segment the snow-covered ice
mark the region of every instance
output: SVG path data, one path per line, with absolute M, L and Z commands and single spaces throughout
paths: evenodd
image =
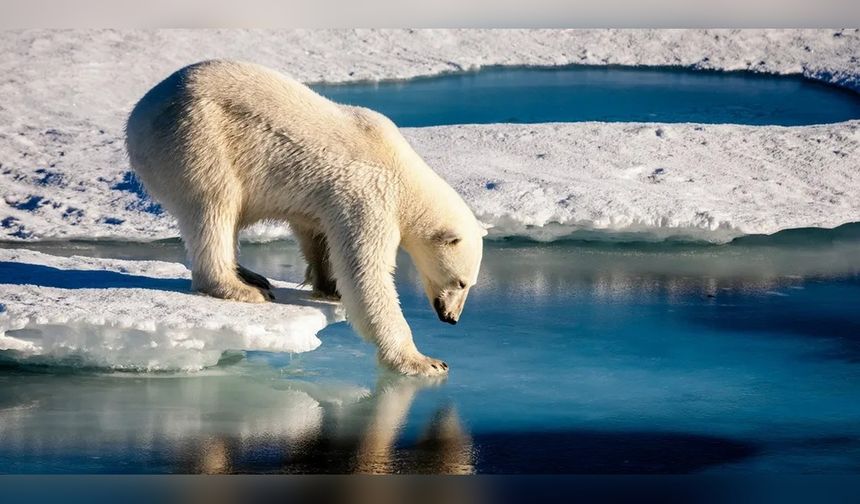
M 464 197 L 494 237 L 518 235 L 548 241 L 584 231 L 635 232 L 639 238 L 684 237 L 722 242 L 743 234 L 770 234 L 786 228 L 829 227 L 860 220 L 860 120 L 832 125 L 800 127 L 677 124 L 583 123 L 467 125 L 404 129 L 405 135 L 425 159 Z M 5 182 L 7 209 L 2 231 L 10 238 L 60 238 L 79 237 L 147 240 L 178 236 L 174 221 L 147 198 L 121 159 L 91 165 L 73 162 L 74 170 L 53 166 L 48 174 L 33 169 L 21 170 Z M 247 230 L 245 239 L 260 241 L 288 237 L 289 229 L 281 223 L 264 223 Z
M 311 299 L 308 291 L 288 282 L 273 281 L 277 302 L 260 305 L 226 301 L 195 294 L 190 291 L 190 272 L 181 264 L 152 261 L 133 261 L 79 257 L 58 257 L 27 250 L 0 249 L 0 349 L 6 358 L 36 362 L 64 362 L 68 364 L 126 369 L 164 370 L 169 369 L 196 370 L 216 364 L 225 350 L 263 350 L 283 352 L 303 352 L 315 349 L 321 343 L 316 334 L 329 324 L 343 319 L 339 304 Z
M 420 153 L 466 198 L 482 222 L 490 226 L 491 236 L 524 236 L 544 241 L 598 230 L 604 239 L 633 231 L 639 239 L 683 237 L 723 242 L 742 234 L 770 234 L 783 229 L 806 227 L 830 228 L 860 219 L 860 120 L 835 125 L 800 127 L 676 124 L 607 123 L 564 123 L 525 125 L 470 125 L 411 129 L 404 132 Z
M 154 31 L 68 30 L 7 31 L 0 34 L 0 179 L 0 237 L 15 240 L 98 238 L 149 240 L 177 236 L 174 220 L 148 199 L 129 171 L 123 145 L 123 120 L 135 102 L 150 87 L 177 68 L 208 57 L 250 60 L 276 68 L 307 82 L 398 79 L 498 65 L 553 65 L 572 64 L 669 65 L 711 69 L 800 74 L 860 91 L 860 30 L 803 30 L 158 30 Z M 516 125 L 460 126 L 405 130 L 419 152 L 465 196 L 496 237 L 516 234 L 547 240 L 581 231 L 645 232 L 657 237 L 684 236 L 721 242 L 742 233 L 771 233 L 785 228 L 815 226 L 828 227 L 859 220 L 860 172 L 857 168 L 857 121 L 832 125 L 788 128 L 772 127 L 629 124 Z M 248 229 L 243 239 L 266 240 L 289 236 L 288 229 L 277 222 Z

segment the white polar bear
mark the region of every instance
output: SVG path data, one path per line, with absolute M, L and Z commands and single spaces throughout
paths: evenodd
M 361 335 L 377 344 L 379 360 L 396 370 L 409 375 L 442 375 L 448 371 L 446 363 L 420 354 L 413 341 L 411 331 L 401 312 L 393 279 L 397 249 L 401 246 L 409 253 L 421 275 L 426 293 L 441 320 L 456 324 L 470 288 L 476 283 L 481 260 L 484 231 L 460 196 L 415 153 L 392 122 L 380 114 L 364 108 L 336 104 L 284 75 L 255 64 L 212 60 L 182 68 L 149 91 L 134 108 L 127 123 L 127 148 L 132 166 L 148 191 L 176 218 L 192 264 L 194 289 L 216 297 L 258 303 L 272 298 L 267 279 L 237 264 L 237 231 L 265 218 L 288 221 L 308 262 L 307 279 L 317 295 L 341 297 L 351 324 Z

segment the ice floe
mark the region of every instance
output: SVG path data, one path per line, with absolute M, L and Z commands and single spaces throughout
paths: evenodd
M 33 251 L 0 249 L 0 352 L 3 358 L 25 361 L 142 370 L 195 370 L 214 365 L 226 350 L 262 350 L 284 352 L 303 352 L 315 349 L 321 343 L 316 334 L 329 324 L 343 319 L 338 304 L 311 299 L 308 291 L 290 283 L 274 281 L 276 302 L 259 305 L 225 301 L 190 292 L 190 272 L 181 264 L 152 261 L 133 261 L 77 257 L 57 257 Z
M 801 127 L 675 124 L 610 123 L 563 123 L 528 125 L 473 125 L 412 129 L 405 132 L 415 148 L 463 195 L 494 236 L 524 236 L 543 241 L 572 236 L 607 239 L 680 237 L 722 242 L 744 234 L 769 234 L 786 229 L 808 227 L 830 228 L 860 219 L 860 121 L 832 125 Z
M 744 234 L 768 234 L 786 229 L 808 227 L 828 228 L 860 220 L 860 172 L 855 161 L 860 158 L 860 121 L 829 125 L 796 127 L 717 125 L 616 123 L 583 123 L 467 125 L 404 129 L 405 135 L 429 164 L 461 193 L 494 237 L 522 236 L 543 241 L 575 236 L 598 239 L 687 238 L 723 242 Z M 147 240 L 178 236 L 174 220 L 149 201 L 121 159 L 87 167 L 80 164 L 51 168 L 62 183 L 40 183 L 36 170 L 23 170 L 4 187 L 8 207 L 0 229 L 6 238 L 38 239 L 78 237 Z M 244 240 L 264 241 L 289 237 L 291 232 L 282 222 L 261 223 L 243 233 Z M 81 213 L 70 217 L 72 206 Z
M 860 90 L 860 30 L 815 30 L 166 30 L 144 31 L 86 30 L 33 30 L 0 32 L 0 89 L 4 98 L 0 106 L 0 238 L 15 240 L 91 238 L 150 240 L 177 236 L 174 220 L 151 201 L 129 171 L 123 144 L 123 120 L 135 101 L 151 86 L 182 65 L 208 58 L 237 58 L 269 65 L 310 83 L 405 78 L 498 65 L 557 65 L 568 64 L 669 65 L 711 69 L 797 74 Z M 768 127 L 635 124 L 514 125 L 460 126 L 404 131 L 422 155 L 460 191 L 497 236 L 519 235 L 548 240 L 585 232 L 596 238 L 619 237 L 628 232 L 659 237 L 684 236 L 721 242 L 743 233 L 769 233 L 790 227 L 831 226 L 858 220 L 857 121 L 831 125 L 790 128 Z M 245 232 L 242 239 L 264 241 L 290 236 L 281 223 L 265 223 Z

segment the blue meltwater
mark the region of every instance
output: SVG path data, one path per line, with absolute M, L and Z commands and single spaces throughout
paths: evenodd
M 306 354 L 227 353 L 217 367 L 199 373 L 137 374 L 73 368 L 26 367 L 7 362 L 0 371 L 0 472 L 462 472 L 507 473 L 850 472 L 860 465 L 860 336 L 860 239 L 850 232 L 793 241 L 740 239 L 729 245 L 487 242 L 481 274 L 458 326 L 439 323 L 406 256 L 401 258 L 397 279 L 404 311 L 422 351 L 447 361 L 452 370 L 444 383 L 399 378 L 377 370 L 373 346 L 359 339 L 346 323 L 336 324 L 321 332 L 322 347 Z M 288 242 L 243 246 L 242 264 L 271 277 L 299 281 L 305 269 L 295 244 Z M 181 260 L 183 253 L 180 243 L 142 244 L 32 244 L 48 253 Z
M 643 122 L 772 125 L 792 126 L 840 122 L 860 118 L 860 96 L 853 92 L 796 76 L 779 76 L 740 72 L 697 71 L 671 68 L 570 66 L 549 68 L 495 68 L 406 81 L 313 86 L 316 91 L 338 102 L 369 107 L 387 115 L 400 127 L 412 127 L 476 123 L 521 123 L 594 121 L 611 122 Z

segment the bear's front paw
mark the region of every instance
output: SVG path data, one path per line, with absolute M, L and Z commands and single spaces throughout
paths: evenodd
M 385 362 L 385 363 L 395 370 L 405 375 L 412 376 L 423 376 L 428 377 L 444 375 L 448 373 L 448 366 L 444 361 L 426 356 L 418 352 L 416 352 Z

